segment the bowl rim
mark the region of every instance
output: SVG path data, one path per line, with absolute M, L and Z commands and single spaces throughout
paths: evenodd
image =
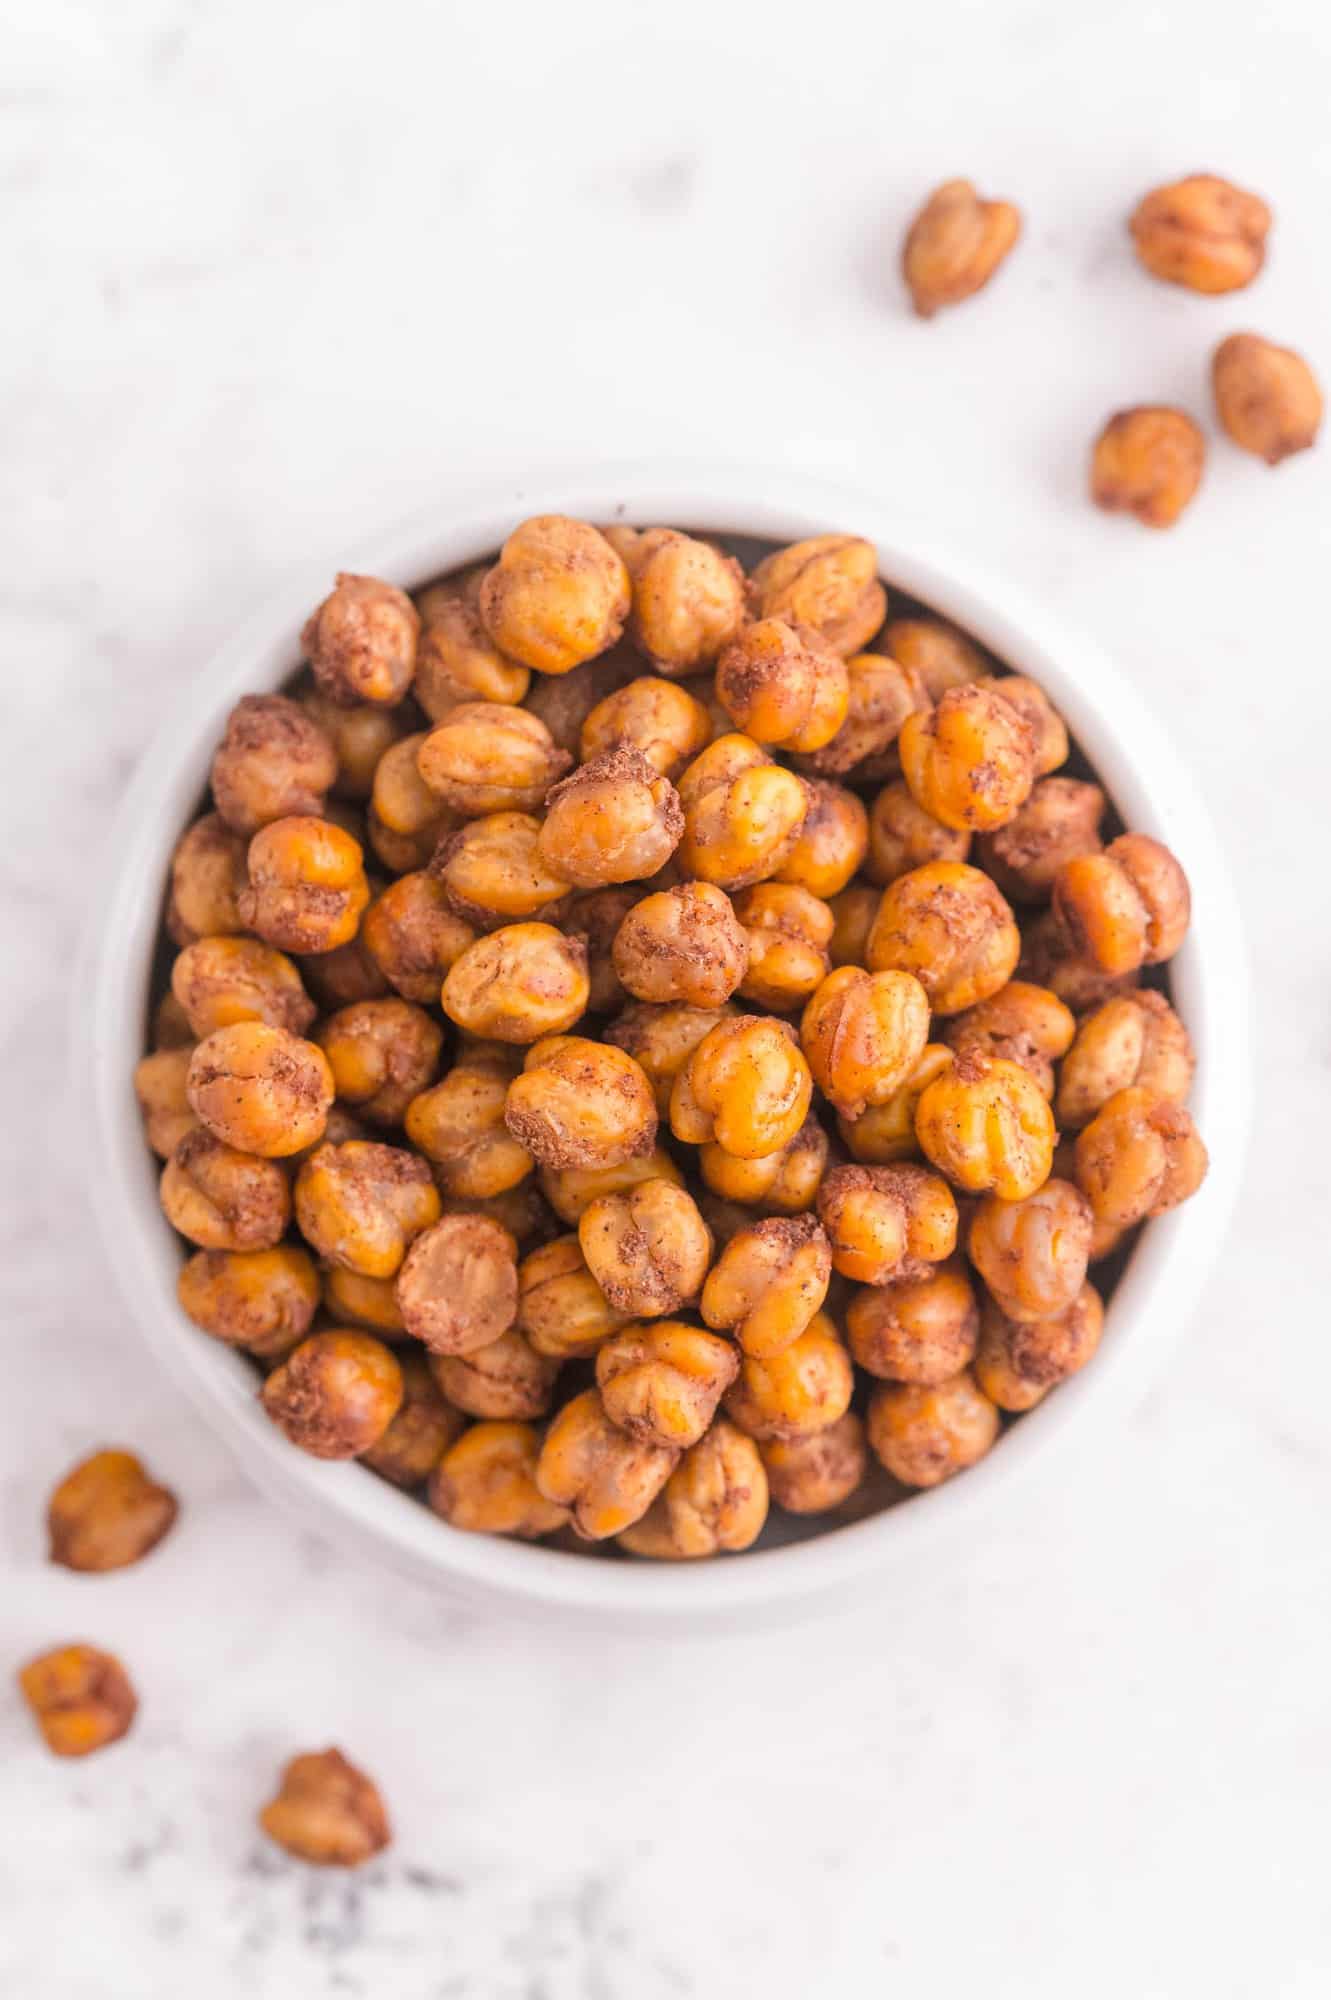
M 296 1452 L 262 1414 L 246 1359 L 192 1327 L 175 1300 L 180 1248 L 156 1201 L 157 1165 L 144 1143 L 131 1073 L 144 1048 L 148 986 L 170 851 L 205 790 L 209 760 L 226 714 L 241 694 L 275 688 L 300 659 L 299 634 L 309 608 L 325 594 L 334 564 L 311 565 L 229 634 L 176 698 L 140 758 L 107 841 L 70 1019 L 74 1082 L 94 1112 L 91 1200 L 129 1317 L 152 1352 L 262 1488 L 283 1502 L 321 1509 L 314 1525 L 437 1587 L 502 1597 L 512 1604 L 638 1621 L 682 1615 L 714 1624 L 740 1613 L 795 1607 L 854 1583 L 955 1531 L 1068 1441 L 1136 1399 L 1192 1312 L 1238 1190 L 1249 1118 L 1248 990 L 1239 913 L 1215 829 L 1192 776 L 1137 692 L 1095 645 L 968 556 L 919 541 L 889 502 L 778 467 L 654 462 L 544 472 L 538 480 L 458 493 L 388 532 L 342 567 L 385 576 L 409 588 L 493 552 L 521 517 L 558 512 L 598 521 L 679 522 L 692 529 L 787 542 L 847 524 L 876 544 L 883 580 L 971 632 L 1006 665 L 1038 678 L 1085 746 L 1124 820 L 1179 851 L 1192 883 L 1194 925 L 1170 972 L 1199 1060 L 1191 1104 L 1210 1151 L 1210 1172 L 1198 1196 L 1142 1233 L 1119 1283 L 1096 1364 L 1023 1417 L 966 1475 L 857 1522 L 736 1560 L 699 1564 L 599 1563 L 530 1544 L 454 1531 L 420 1502 L 353 1464 L 325 1464 Z

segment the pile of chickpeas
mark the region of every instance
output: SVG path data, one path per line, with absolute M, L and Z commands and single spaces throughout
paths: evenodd
M 418 1491 L 450 1527 L 681 1559 L 749 1549 L 774 1507 L 834 1524 L 960 1473 L 1097 1350 L 1104 1311 L 1087 1271 L 1201 1183 L 1207 1157 L 1185 1105 L 1194 1066 L 1188 1034 L 1154 977 L 1185 939 L 1190 891 L 1180 862 L 1152 836 L 1105 827 L 1107 806 L 1044 692 L 920 606 L 888 600 L 868 541 L 833 533 L 770 551 L 749 571 L 710 537 L 541 516 L 518 525 L 494 560 L 408 594 L 384 580 L 345 574 L 309 619 L 291 692 L 240 700 L 212 760 L 212 807 L 180 837 L 164 917 L 175 954 L 136 1081 L 168 1220 L 186 1242 L 179 1301 L 197 1329 L 253 1357 L 263 1408 L 294 1446 Z

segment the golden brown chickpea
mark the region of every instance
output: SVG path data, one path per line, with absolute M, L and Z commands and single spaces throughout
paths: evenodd
M 247 928 L 237 901 L 246 881 L 246 844 L 244 838 L 228 826 L 219 813 L 211 812 L 194 822 L 181 837 L 172 855 L 169 899 L 165 922 L 168 935 L 182 948 L 203 937 L 236 934 Z
M 933 1012 L 940 1015 L 959 1013 L 996 993 L 1011 978 L 1020 954 L 1021 940 L 1011 908 L 987 876 L 965 863 L 940 861 L 916 868 L 892 883 L 884 892 L 868 943 L 868 967 L 873 971 L 897 970 L 913 974 L 923 987 Z
M 615 1334 L 599 1348 L 596 1358 L 597 1383 L 606 1417 L 637 1442 L 676 1450 L 687 1449 L 705 1435 L 724 1393 L 736 1379 L 740 1363 L 738 1351 L 730 1340 L 677 1320 L 667 1319 L 648 1325 L 632 1325 Z
M 960 1258 L 954 1258 L 923 1275 L 856 1292 L 847 1312 L 847 1337 L 854 1360 L 872 1376 L 919 1384 L 936 1384 L 949 1380 L 970 1363 L 975 1353 L 981 1318 L 975 1294 Z
M 878 792 L 868 823 L 868 855 L 865 871 L 873 882 L 885 886 L 914 869 L 933 861 L 966 861 L 972 838 L 968 831 L 947 827 L 918 804 L 904 780 L 895 780 Z
M 877 556 L 872 544 L 860 537 L 830 534 L 799 541 L 765 557 L 751 574 L 750 589 L 759 620 L 782 620 L 815 635 L 844 659 L 860 652 L 882 625 L 887 605 L 886 594 L 877 576 Z
M 868 938 L 881 898 L 877 889 L 862 883 L 856 883 L 830 899 L 829 904 L 833 917 L 833 929 L 829 944 L 829 956 L 832 967 L 863 966 Z
M 295 1213 L 302 1235 L 323 1260 L 375 1279 L 395 1276 L 413 1239 L 440 1219 L 441 1203 L 427 1162 L 409 1151 L 375 1142 L 353 1141 L 319 1147 L 301 1164 L 295 1185 Z
M 906 971 L 869 972 L 847 965 L 827 975 L 806 1005 L 800 1025 L 801 1043 L 812 1074 L 824 1096 L 845 1118 L 858 1118 L 869 1104 L 884 1102 L 906 1081 L 926 1046 L 929 1027 L 929 1004 L 919 980 Z
M 1142 199 L 1128 223 L 1140 261 L 1153 276 L 1206 294 L 1219 294 L 1246 287 L 1261 271 L 1272 214 L 1264 201 L 1218 176 L 1199 172 L 1153 190 Z
M 885 1166 L 839 1165 L 827 1172 L 818 1195 L 818 1214 L 829 1241 L 833 1267 L 846 1278 L 869 1285 L 883 1285 L 895 1280 L 924 1275 L 926 1269 L 951 1255 L 956 1248 L 958 1224 L 956 1202 L 942 1178 L 911 1162 Z
M 1039 780 L 1017 815 L 1003 827 L 979 840 L 978 859 L 1010 900 L 1033 904 L 1048 899 L 1059 868 L 1069 859 L 1101 850 L 1099 824 L 1105 809 L 1106 797 L 1098 785 L 1070 778 L 1052 777 Z
M 828 947 L 835 922 L 828 904 L 802 887 L 771 881 L 737 893 L 733 913 L 746 941 L 747 967 L 738 991 L 756 1005 L 774 1011 L 788 1011 L 802 1004 L 822 982 L 829 969 Z
M 1096 1352 L 1103 1328 L 1103 1306 L 1095 1289 L 1086 1283 L 1061 1314 L 1037 1322 L 1008 1319 L 994 1300 L 987 1300 L 983 1310 L 979 1343 L 973 1373 L 980 1388 L 1002 1411 L 1021 1412 L 1036 1406 L 1053 1386 L 1082 1369 Z
M 593 1355 L 602 1342 L 627 1323 L 627 1316 L 613 1310 L 588 1267 L 577 1235 L 566 1235 L 540 1247 L 524 1258 L 518 1270 L 519 1295 L 516 1324 L 537 1352 L 557 1360 Z
M 392 1833 L 381 1797 L 375 1784 L 334 1747 L 324 1751 L 296 1756 L 284 1768 L 277 1794 L 259 1814 L 259 1825 L 276 1843 L 301 1860 L 316 1866 L 358 1867 L 389 1844 Z
M 615 937 L 612 953 L 614 969 L 623 987 L 641 1001 L 662 1004 L 675 1002 L 702 1009 L 720 1009 L 739 985 L 748 968 L 748 941 L 727 894 L 710 883 L 691 881 L 643 898 L 627 913 Z
M 928 319 L 938 310 L 962 302 L 985 287 L 1017 242 L 1021 226 L 1020 210 L 1006 201 L 982 199 L 969 179 L 956 179 L 941 184 L 931 194 L 909 228 L 901 254 L 901 269 L 917 315 Z
M 991 1195 L 979 1204 L 968 1231 L 968 1255 L 1008 1319 L 1030 1321 L 1055 1318 L 1069 1307 L 1084 1283 L 1094 1227 L 1090 1205 L 1082 1194 L 1068 1181 L 1051 1177 L 1031 1196 L 1014 1202 Z
M 743 1160 L 761 1159 L 787 1146 L 802 1126 L 810 1106 L 813 1079 L 792 1027 L 772 1017 L 741 1016 L 717 1024 L 696 1048 L 671 1088 L 670 1125 L 676 1138 L 695 1145 L 714 1143 Z
M 824 779 L 807 780 L 807 811 L 799 831 L 777 872 L 777 880 L 801 887 L 819 898 L 828 898 L 844 889 L 865 859 L 868 843 L 868 817 L 861 799 L 844 787 Z
M 543 722 L 528 710 L 504 704 L 473 702 L 454 707 L 424 738 L 417 753 L 417 770 L 425 785 L 441 804 L 467 819 L 504 811 L 530 812 L 539 808 L 550 788 L 569 766 L 570 757 L 556 746 Z
M 194 1039 L 184 1010 L 169 988 L 161 997 L 152 1013 L 151 1024 L 151 1037 L 153 1052 L 160 1052 L 191 1047 Z
M 224 936 L 202 939 L 180 951 L 172 967 L 172 991 L 183 1007 L 193 1033 L 201 1038 L 221 1027 L 258 1020 L 298 1035 L 312 1023 L 316 1011 L 306 992 L 297 968 L 287 956 L 254 938 Z
M 631 638 L 645 656 L 672 678 L 695 674 L 713 665 L 719 652 L 742 628 L 746 615 L 744 575 L 738 563 L 709 542 L 660 527 L 636 536 L 628 552 L 616 542 L 632 577 L 632 608 L 629 625 Z
M 849 1407 L 853 1386 L 852 1360 L 827 1313 L 819 1312 L 800 1336 L 774 1356 L 745 1356 L 736 1381 L 724 1397 L 725 1412 L 741 1430 L 760 1443 L 799 1438 L 817 1433 L 839 1421 Z
M 997 693 L 1022 715 L 1031 733 L 1037 780 L 1055 770 L 1067 760 L 1070 746 L 1066 725 L 1047 695 L 1037 682 L 1025 676 L 1014 674 L 987 675 L 977 684 Z
M 885 1469 L 904 1486 L 930 1488 L 977 1463 L 992 1447 L 1001 1429 L 998 1408 L 978 1387 L 972 1372 L 967 1369 L 936 1385 L 888 1381 L 876 1387 L 868 1408 L 867 1431 L 870 1446 Z
M 846 717 L 833 739 L 803 760 L 803 768 L 818 775 L 838 777 L 850 774 L 893 749 L 906 716 L 931 704 L 920 675 L 913 667 L 880 652 L 854 653 L 846 662 L 848 704 Z
M 1094 503 L 1106 511 L 1130 511 L 1142 524 L 1159 529 L 1171 527 L 1195 495 L 1201 479 L 1205 457 L 1205 442 L 1200 428 L 1186 412 L 1173 406 L 1131 406 L 1111 416 L 1095 441 L 1091 460 L 1090 489 Z
M 505 655 L 541 673 L 562 674 L 603 652 L 619 638 L 630 608 L 629 575 L 622 560 L 595 527 L 557 514 L 525 520 L 510 535 L 480 588 L 480 613 L 489 636 Z
M 620 1546 L 636 1556 L 668 1560 L 705 1558 L 721 1552 L 739 1552 L 753 1545 L 761 1532 L 768 1512 L 768 1483 L 761 1456 L 754 1442 L 722 1418 L 716 1420 L 703 1438 L 688 1450 L 645 1516 L 618 1537 Z
M 407 1332 L 435 1355 L 469 1354 L 495 1341 L 515 1322 L 518 1296 L 516 1242 L 510 1232 L 491 1218 L 477 1214 L 449 1213 L 417 1237 L 409 1249 L 397 1277 L 396 1297 Z
M 150 1146 L 160 1157 L 169 1159 L 180 1140 L 198 1124 L 188 1102 L 187 1083 L 193 1042 L 186 1046 L 162 1048 L 142 1058 L 134 1070 L 134 1087 L 144 1121 L 145 1135 Z
M 394 1279 L 368 1277 L 358 1272 L 335 1265 L 325 1268 L 322 1274 L 322 1296 L 325 1309 L 335 1323 L 362 1325 L 388 1341 L 402 1341 L 406 1336 L 406 1329 L 397 1303 Z
M 1148 989 L 1109 999 L 1080 1023 L 1060 1073 L 1056 1112 L 1060 1128 L 1076 1130 L 1087 1124 L 1115 1092 L 1135 1085 L 1169 1101 L 1182 1103 L 1189 1093 L 1195 1065 L 1191 1042 L 1186 1028 L 1163 995 Z
M 348 705 L 370 703 L 393 707 L 411 688 L 421 617 L 405 592 L 376 578 L 340 572 L 334 590 L 311 615 L 300 638 L 317 685 L 330 700 Z
M 928 1041 L 907 1077 L 879 1105 L 870 1105 L 853 1119 L 838 1116 L 838 1132 L 854 1159 L 868 1165 L 883 1165 L 917 1156 L 919 1149 L 915 1131 L 915 1112 L 920 1096 L 933 1079 L 952 1064 L 952 1052 L 945 1044 Z
M 1190 1197 L 1204 1180 L 1208 1162 L 1205 1148 L 1185 1108 L 1144 1088 L 1130 1087 L 1111 1096 L 1076 1141 L 1076 1182 L 1091 1204 L 1096 1220 L 1123 1229 L 1146 1217 L 1161 1215 Z
M 679 1460 L 679 1449 L 634 1438 L 608 1417 L 599 1389 L 589 1389 L 566 1403 L 549 1424 L 536 1466 L 535 1477 L 538 1490 L 547 1501 L 571 1509 L 573 1525 L 585 1539 L 600 1540 L 620 1533 L 644 1515 Z
M 651 1086 L 637 1063 L 620 1049 L 574 1036 L 553 1036 L 537 1043 L 528 1055 L 524 1071 L 509 1087 L 505 1115 L 510 1134 L 528 1149 L 543 1167 L 559 1170 L 568 1168 L 607 1169 L 649 1154 L 655 1142 L 658 1121 Z
M 797 1214 L 810 1209 L 825 1168 L 828 1152 L 828 1137 L 815 1117 L 809 1116 L 789 1143 L 770 1154 L 752 1159 L 737 1157 L 715 1142 L 704 1145 L 699 1154 L 699 1170 L 708 1188 L 722 1198 L 778 1214 Z
M 787 1440 L 770 1440 L 759 1448 L 772 1501 L 787 1512 L 800 1515 L 825 1514 L 843 1505 L 862 1485 L 866 1475 L 868 1459 L 863 1422 L 854 1412 L 848 1411 L 836 1423 L 810 1436 Z
M 985 677 L 992 669 L 980 648 L 956 627 L 933 617 L 904 617 L 888 622 L 881 640 L 890 656 L 918 675 L 930 702 L 936 702 L 951 689 Z
M 124 1450 L 102 1449 L 75 1465 L 53 1490 L 46 1510 L 50 1561 L 77 1572 L 102 1573 L 128 1567 L 144 1558 L 173 1527 L 179 1505 L 171 1491 L 151 1479 L 138 1457 Z
M 1281 347 L 1252 333 L 1233 334 L 1218 345 L 1212 360 L 1212 383 L 1218 421 L 1234 443 L 1273 465 L 1314 445 L 1323 420 L 1323 395 L 1309 365 L 1296 350 Z
M 489 1420 L 528 1421 L 543 1417 L 549 1409 L 560 1360 L 541 1354 L 516 1327 L 511 1327 L 492 1342 L 465 1354 L 437 1356 L 430 1362 L 439 1388 L 452 1404 L 473 1417 Z
M 248 1020 L 216 1030 L 193 1049 L 187 1079 L 187 1098 L 200 1123 L 227 1145 L 268 1158 L 287 1157 L 316 1142 L 322 1134 L 335 1091 L 333 1074 L 322 1049 L 282 1029 Z
M 624 643 L 604 655 L 562 676 L 537 676 L 523 705 L 544 723 L 557 747 L 570 754 L 570 761 L 576 761 L 580 748 L 581 731 L 587 717 L 602 699 L 641 674 L 642 659 Z
M 267 1414 L 290 1442 L 313 1456 L 330 1461 L 358 1457 L 383 1436 L 403 1400 L 401 1364 L 386 1345 L 368 1334 L 335 1328 L 308 1336 L 266 1379 L 259 1397 Z
M 1050 1106 L 1027 1071 L 1011 1061 L 963 1052 L 924 1089 L 916 1107 L 916 1134 L 923 1153 L 955 1186 L 972 1193 L 992 1192 L 1012 1202 L 1033 1194 L 1049 1177 L 1056 1134 Z
M 301 977 L 322 1011 L 330 1012 L 363 1000 L 387 997 L 393 990 L 366 948 L 363 931 L 348 944 L 326 953 L 312 955 L 299 961 Z
M 603 699 L 590 712 L 581 730 L 580 747 L 583 762 L 592 762 L 623 745 L 634 748 L 664 777 L 672 781 L 713 738 L 712 719 L 705 705 L 678 683 L 656 677 L 639 677 Z
M 1077 1015 L 1098 1006 L 1107 999 L 1136 989 L 1141 981 L 1138 971 L 1114 975 L 1105 972 L 1089 955 L 1075 947 L 1058 913 L 1050 908 L 1028 924 L 1022 936 L 1022 951 L 1017 975 L 1051 991 Z
M 269 1248 L 281 1240 L 291 1216 L 291 1191 L 286 1172 L 274 1160 L 256 1158 L 225 1144 L 197 1125 L 182 1137 L 162 1172 L 159 1188 L 161 1204 L 169 1224 L 193 1243 L 205 1249 L 250 1250 Z
M 553 1169 L 542 1166 L 538 1171 L 542 1192 L 558 1217 L 567 1224 L 575 1226 L 591 1202 L 608 1193 L 629 1188 L 649 1179 L 667 1179 L 682 1187 L 685 1179 L 671 1156 L 659 1144 L 651 1147 L 647 1152 L 611 1167 L 572 1167 Z
M 823 1230 L 812 1214 L 789 1217 L 770 1217 L 741 1227 L 732 1235 L 707 1278 L 701 1296 L 701 1315 L 711 1328 L 732 1333 L 745 1353 L 763 1359 L 780 1353 L 802 1335 L 824 1304 L 832 1272 L 831 1250 Z
M 556 869 L 577 888 L 591 888 L 650 877 L 670 859 L 683 836 L 683 814 L 676 788 L 634 747 L 625 743 L 594 758 L 550 790 L 546 802 L 548 811 L 537 841 L 540 858 L 553 873 Z
M 797 839 L 810 801 L 806 782 L 773 761 L 763 748 L 747 736 L 732 734 L 718 737 L 689 765 L 679 780 L 679 795 L 684 815 L 684 833 L 676 854 L 687 874 L 729 890 L 750 886 L 775 874 Z
M 798 629 L 777 617 L 766 617 L 748 626 L 722 652 L 716 670 L 716 694 L 737 728 L 759 744 L 807 753 L 821 749 L 837 735 L 848 713 L 849 693 L 845 664 L 839 655 L 806 626 Z
M 330 821 L 305 814 L 271 822 L 252 837 L 248 852 L 248 881 L 238 900 L 245 924 L 277 949 L 310 954 L 337 949 L 354 939 L 370 896 L 360 844 Z
M 1012 819 L 1030 794 L 1037 771 L 1032 730 L 1024 714 L 993 685 L 976 682 L 946 692 L 933 710 L 912 714 L 903 724 L 898 745 L 905 781 L 918 806 L 953 830 L 989 831 Z
M 586 1263 L 611 1308 L 630 1317 L 645 1318 L 673 1312 L 698 1295 L 712 1258 L 712 1237 L 691 1196 L 672 1180 L 645 1180 L 632 1188 L 602 1196 L 588 1205 L 578 1224 L 579 1240 Z
M 367 815 L 367 833 L 380 861 L 395 874 L 425 865 L 438 843 L 458 822 L 424 781 L 418 767 L 418 755 L 427 738 L 425 731 L 403 736 L 384 753 L 374 773 L 372 802 Z
M 1103 971 L 1113 976 L 1134 972 L 1142 965 L 1164 963 L 1181 947 L 1190 921 L 1190 890 L 1184 870 L 1168 848 L 1148 835 L 1128 832 L 1116 838 L 1102 854 L 1085 855 L 1064 863 L 1054 881 L 1053 904 L 1075 951 L 1086 954 Z
M 200 1251 L 188 1260 L 180 1272 L 177 1289 L 181 1307 L 197 1327 L 215 1338 L 269 1361 L 288 1353 L 307 1334 L 320 1299 L 320 1281 L 314 1262 L 303 1249 L 283 1244 L 270 1250 L 247 1252 Z
M 337 775 L 331 788 L 337 798 L 364 803 L 371 798 L 376 768 L 384 754 L 408 731 L 407 710 L 395 710 L 370 702 L 346 706 L 327 697 L 311 682 L 301 683 L 295 699 L 332 741 L 337 761 Z
M 737 1009 L 728 1005 L 710 1007 L 678 1002 L 659 1005 L 635 1000 L 605 1030 L 604 1039 L 632 1056 L 644 1072 L 653 1091 L 659 1115 L 668 1116 L 670 1095 L 675 1079 L 701 1041 L 720 1021 L 736 1017 Z
M 322 1022 L 317 1034 L 332 1074 L 337 1097 L 374 1126 L 399 1125 L 411 1100 L 425 1090 L 436 1077 L 443 1048 L 443 1030 L 418 1006 L 397 997 L 359 1002 L 339 1010 Z
M 211 764 L 211 785 L 218 813 L 232 830 L 248 837 L 270 822 L 292 814 L 318 813 L 337 775 L 336 749 L 327 735 L 296 701 L 275 695 L 244 697 L 231 712 L 222 741 Z
M 475 702 L 515 705 L 522 701 L 531 682 L 528 668 L 505 657 L 491 641 L 481 620 L 474 594 L 461 593 L 431 602 L 417 648 L 413 694 L 431 722 L 440 722 L 454 707 Z
M 49 1749 L 57 1756 L 82 1756 L 98 1751 L 124 1736 L 134 1720 L 138 1701 L 124 1668 L 114 1656 L 84 1643 L 73 1643 L 28 1661 L 17 1673 L 20 1689 Z
M 589 989 L 588 1012 L 598 1014 L 610 1014 L 622 1007 L 628 998 L 614 965 L 613 945 L 622 923 L 641 898 L 640 885 L 620 885 L 577 894 L 571 900 L 562 924 L 566 934 L 582 941 L 587 952 Z
M 949 1020 L 943 1029 L 943 1039 L 951 1049 L 1001 1057 L 1019 1064 L 1030 1073 L 1050 1101 L 1054 1093 L 1054 1063 L 1070 1049 L 1077 1025 L 1071 1011 L 1049 990 L 1020 980 L 1011 980 L 997 993 Z
M 483 1422 L 472 1425 L 447 1451 L 429 1482 L 429 1505 L 454 1528 L 470 1532 L 509 1534 L 530 1540 L 556 1531 L 569 1520 L 567 1508 L 548 1501 L 537 1488 L 536 1475 L 541 1440 L 532 1425 L 510 1422 Z
M 477 931 L 489 931 L 509 923 L 539 918 L 548 922 L 558 917 L 569 892 L 569 881 L 546 864 L 539 849 L 540 819 L 526 813 L 500 812 L 474 819 L 444 838 L 429 865 L 450 908 Z
M 466 1058 L 407 1107 L 404 1123 L 408 1139 L 433 1165 L 438 1186 L 448 1195 L 487 1199 L 517 1186 L 533 1171 L 533 1157 L 508 1131 L 504 1121 L 505 1102 L 514 1069 L 496 1057 Z
M 412 871 L 376 895 L 365 914 L 360 936 L 365 952 L 388 984 L 405 999 L 424 1005 L 437 1001 L 444 977 L 467 946 L 475 941 L 476 931 L 452 909 L 443 884 L 426 871 Z
M 556 1220 L 542 1194 L 532 1181 L 528 1180 L 495 1196 L 480 1198 L 449 1197 L 449 1205 L 452 1212 L 486 1217 L 507 1230 L 519 1244 L 533 1244 L 548 1241 L 558 1232 Z

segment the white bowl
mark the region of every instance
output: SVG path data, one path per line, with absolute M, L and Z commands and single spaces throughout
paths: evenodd
M 108 848 L 107 883 L 88 984 L 80 980 L 77 1039 L 97 1124 L 92 1194 L 129 1314 L 152 1352 L 268 1493 L 299 1506 L 311 1527 L 457 1594 L 637 1622 L 663 1617 L 703 1624 L 793 1608 L 868 1578 L 932 1537 L 966 1524 L 978 1535 L 1004 1491 L 1073 1435 L 1085 1443 L 1098 1423 L 1137 1395 L 1188 1318 L 1224 1230 L 1239 1178 L 1248 1114 L 1247 996 L 1239 921 L 1215 833 L 1189 773 L 1135 693 L 1092 645 L 963 560 L 917 546 L 906 524 L 884 503 L 771 470 L 612 468 L 539 486 L 450 499 L 379 546 L 314 568 L 222 647 L 163 724 L 131 783 Z M 609 1562 L 452 1530 L 422 1505 L 356 1465 L 321 1463 L 292 1448 L 261 1412 L 249 1363 L 189 1324 L 175 1300 L 181 1249 L 157 1206 L 157 1168 L 144 1143 L 130 1076 L 143 1047 L 148 988 L 170 851 L 204 793 L 212 751 L 229 709 L 242 694 L 277 687 L 298 663 L 300 625 L 338 567 L 358 568 L 411 586 L 492 552 L 522 516 L 556 511 L 600 521 L 660 522 L 784 541 L 837 528 L 874 539 L 884 579 L 972 632 L 1005 663 L 1038 679 L 1070 723 L 1127 824 L 1159 836 L 1183 858 L 1193 889 L 1193 930 L 1171 967 L 1173 990 L 1198 1050 L 1193 1109 L 1210 1151 L 1210 1174 L 1196 1198 L 1145 1230 L 1113 1295 L 1103 1344 L 1092 1366 L 1015 1424 L 986 1459 L 958 1479 L 871 1517 L 800 1542 L 700 1566 Z

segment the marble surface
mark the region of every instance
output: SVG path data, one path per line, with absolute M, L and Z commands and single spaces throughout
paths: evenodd
M 1331 552 L 1327 449 L 1271 473 L 1217 441 L 1199 502 L 1169 537 L 1095 515 L 1081 496 L 1086 443 L 1108 408 L 1143 399 L 1203 406 L 1205 357 L 1221 333 L 1249 325 L 1305 347 L 1331 376 L 1331 144 L 1324 115 L 1331 18 L 1312 0 L 1258 18 L 1229 0 L 1114 10 L 1029 0 L 905 7 L 678 4 L 199 6 L 192 0 L 52 0 L 11 13 L 5 36 L 0 196 L 7 256 L 0 453 L 4 1118 L 0 1274 L 0 1661 L 82 1634 L 124 1653 L 143 1694 L 133 1739 L 81 1768 L 47 1758 L 12 1694 L 0 1699 L 0 1992 L 34 2000 L 380 1995 L 406 2000 L 655 2000 L 748 1993 L 1110 2000 L 1310 2000 L 1327 1992 L 1331 1630 L 1324 1120 L 1331 1120 L 1325 584 Z M 170 1387 L 152 1376 L 88 1224 L 77 1106 L 65 1099 L 70 974 L 92 854 L 161 701 L 293 562 L 337 561 L 430 497 L 569 457 L 722 452 L 841 476 L 897 497 L 904 519 L 1040 594 L 1110 647 L 1187 749 L 1224 829 L 1259 979 L 1259 1112 L 1244 1200 L 1197 1318 L 1144 1406 L 1006 1505 L 982 1534 L 817 1624 L 701 1642 L 573 1632 L 461 1612 L 356 1563 L 268 1511 Z M 1279 214 L 1268 273 L 1240 300 L 1204 301 L 1150 284 L 1131 264 L 1121 219 L 1138 190 L 1204 164 L 1266 192 Z M 88 1446 L 133 1443 L 185 1499 L 179 1532 L 137 1573 L 81 1580 L 44 1564 L 39 1515 L 52 1477 Z M 310 1875 L 263 1844 L 253 1815 L 288 1753 L 337 1740 L 380 1778 L 399 1831 L 391 1853 L 352 1881 Z M 1023 204 L 1021 251 L 983 299 L 926 327 L 905 314 L 892 263 L 903 219 L 932 181 L 962 171 Z

